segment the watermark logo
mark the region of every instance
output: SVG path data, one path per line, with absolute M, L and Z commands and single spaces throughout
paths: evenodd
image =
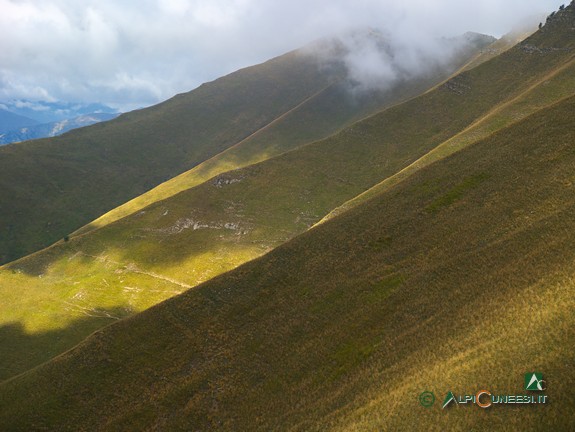
M 546 388 L 546 383 L 543 379 L 542 373 L 533 372 L 525 374 L 525 390 L 536 391 L 544 391 Z
M 419 395 L 419 401 L 422 406 L 426 408 L 430 407 L 434 404 L 435 400 L 435 394 L 429 391 L 425 391 Z
M 487 389 L 483 389 L 471 394 L 461 394 L 457 395 L 450 391 L 446 394 L 442 404 L 442 410 L 451 406 L 455 406 L 459 407 L 469 405 L 476 405 L 481 408 L 485 409 L 495 405 L 524 404 L 545 404 L 549 403 L 548 396 L 544 394 L 535 394 L 531 393 L 523 394 L 494 394 Z M 546 382 L 543 378 L 543 374 L 538 372 L 529 372 L 524 375 L 524 389 L 527 391 L 536 391 L 541 392 L 547 390 Z M 419 397 L 421 405 L 427 407 L 431 407 L 435 401 L 435 395 L 431 392 L 427 391 L 422 393 Z

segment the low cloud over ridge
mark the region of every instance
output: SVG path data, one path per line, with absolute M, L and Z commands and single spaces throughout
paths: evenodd
M 324 36 L 363 26 L 383 29 L 394 36 L 394 40 L 412 47 L 420 42 L 425 45 L 433 37 L 461 34 L 469 30 L 499 36 L 524 21 L 556 9 L 561 3 L 547 0 L 512 0 L 505 2 L 493 0 L 481 0 L 471 3 L 453 0 L 393 2 L 389 0 L 363 0 L 352 2 L 341 0 L 292 1 L 239 0 L 129 0 L 118 2 L 111 0 L 0 0 L 0 100 L 22 99 L 39 100 L 97 101 L 125 109 L 152 104 L 239 68 L 265 60 Z M 369 52 L 350 54 L 362 57 L 365 67 L 357 73 L 383 74 L 387 66 Z

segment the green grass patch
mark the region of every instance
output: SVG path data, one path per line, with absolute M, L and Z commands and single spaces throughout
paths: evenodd
M 390 295 L 405 282 L 405 277 L 400 274 L 396 274 L 384 278 L 378 281 L 374 284 L 367 297 L 367 301 L 374 302 L 380 302 L 386 299 Z
M 451 205 L 465 196 L 467 192 L 476 188 L 490 177 L 486 173 L 481 173 L 469 177 L 453 187 L 446 193 L 434 200 L 431 204 L 426 207 L 427 211 L 433 213 Z

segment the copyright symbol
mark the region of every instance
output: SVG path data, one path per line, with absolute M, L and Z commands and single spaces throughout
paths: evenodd
M 419 401 L 422 406 L 426 408 L 430 407 L 434 404 L 435 400 L 435 396 L 432 392 L 428 391 L 425 391 L 419 395 Z

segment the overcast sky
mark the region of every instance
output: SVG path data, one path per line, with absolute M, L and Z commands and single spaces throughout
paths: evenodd
M 19 99 L 82 102 L 102 102 L 124 110 L 153 104 L 245 66 L 261 62 L 323 36 L 333 34 L 351 27 L 368 26 L 389 30 L 411 41 L 433 35 L 453 35 L 473 31 L 500 36 L 527 19 L 550 13 L 561 5 L 561 1 L 539 0 L 226 0 L 0 0 L 0 101 Z

